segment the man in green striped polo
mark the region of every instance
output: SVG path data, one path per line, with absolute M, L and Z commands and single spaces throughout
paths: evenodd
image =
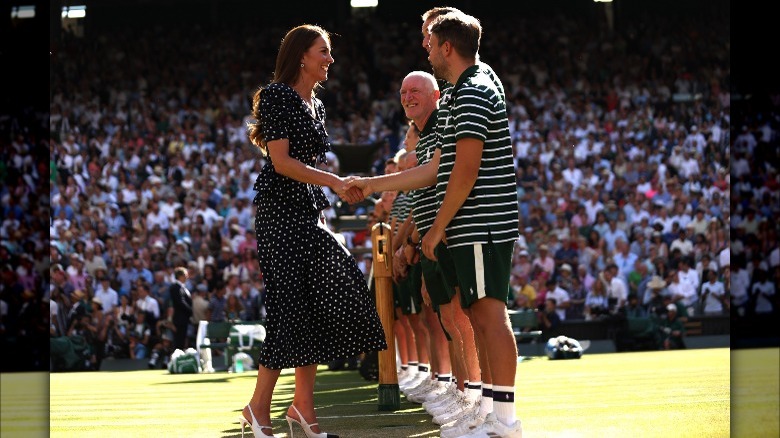
M 516 419 L 514 407 L 514 387 L 517 351 L 506 308 L 513 246 L 518 236 L 518 211 L 515 176 L 505 97 L 502 91 L 477 60 L 482 27 L 477 19 L 461 12 L 438 16 L 430 25 L 429 58 L 435 76 L 455 85 L 440 100 L 438 131 L 441 138 L 441 149 L 435 194 L 440 204 L 435 220 L 421 242 L 425 257 L 436 259 L 436 248 L 443 239 L 455 264 L 461 295 L 461 304 L 468 312 L 477 340 L 478 348 L 487 354 L 487 366 L 481 366 L 483 373 L 489 372 L 493 383 L 493 412 L 467 436 L 492 436 L 513 437 L 522 435 L 520 422 Z

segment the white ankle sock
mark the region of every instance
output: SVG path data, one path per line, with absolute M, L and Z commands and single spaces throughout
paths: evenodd
M 469 400 L 474 400 L 472 401 L 478 400 L 482 393 L 482 381 L 477 381 L 475 382 L 469 382 L 465 389 L 466 394 Z
M 505 386 L 493 385 L 493 410 L 497 419 L 506 425 L 512 425 L 516 420 L 514 401 L 514 386 Z
M 482 389 L 482 396 L 480 404 L 480 416 L 485 417 L 490 413 L 493 412 L 494 407 L 493 404 L 493 388 L 492 384 L 483 384 Z

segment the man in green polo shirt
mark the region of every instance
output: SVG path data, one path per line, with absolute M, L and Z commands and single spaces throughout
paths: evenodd
M 513 245 L 518 236 L 518 209 L 512 151 L 504 93 L 476 59 L 482 31 L 478 19 L 465 14 L 452 13 L 436 17 L 430 26 L 429 57 L 435 76 L 455 85 L 440 100 L 438 131 L 441 138 L 441 149 L 435 194 L 440 204 L 435 220 L 421 242 L 424 256 L 436 260 L 438 244 L 446 239 L 447 249 L 455 264 L 461 295 L 461 304 L 468 312 L 480 350 L 487 354 L 487 366 L 482 366 L 483 373 L 489 371 L 493 386 L 493 412 L 467 436 L 487 436 L 518 437 L 522 435 L 520 422 L 516 419 L 514 407 L 514 385 L 517 356 L 517 349 L 506 309 Z
M 407 115 L 421 130 L 420 139 L 415 150 L 418 162 L 417 166 L 398 173 L 354 180 L 348 185 L 359 187 L 365 196 L 378 191 L 414 189 L 412 214 L 415 228 L 405 245 L 416 247 L 429 228 L 435 217 L 438 204 L 436 200 L 435 186 L 440 152 L 436 131 L 439 93 L 437 82 L 431 73 L 415 71 L 408 74 L 403 80 L 401 90 L 401 101 Z M 448 359 L 453 362 L 451 368 L 456 368 L 460 362 L 467 362 L 463 352 L 470 352 L 469 364 L 462 367 L 472 369 L 472 381 L 479 381 L 479 370 L 473 333 L 469 336 L 461 336 L 464 327 L 471 331 L 470 323 L 454 298 L 456 294 L 457 279 L 454 274 L 454 268 L 445 271 L 435 261 L 422 257 L 421 266 L 427 292 L 430 297 L 433 306 L 438 308 L 442 324 L 453 342 L 452 350 L 455 354 L 450 354 Z M 440 391 L 450 379 L 452 374 L 439 372 Z M 444 361 L 447 348 L 439 343 L 432 348 L 438 348 L 437 356 Z M 446 318 L 445 315 L 451 315 L 460 310 L 461 318 Z M 448 363 L 442 363 L 442 370 L 447 368 Z M 459 384 L 470 377 L 464 375 Z M 469 398 L 474 403 L 475 397 Z

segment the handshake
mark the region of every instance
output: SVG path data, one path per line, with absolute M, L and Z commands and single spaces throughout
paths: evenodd
M 356 176 L 350 176 L 346 177 L 337 177 L 337 183 L 330 187 L 342 200 L 351 204 L 355 204 L 363 200 L 370 195 L 374 191 L 369 183 L 369 178 L 364 178 Z

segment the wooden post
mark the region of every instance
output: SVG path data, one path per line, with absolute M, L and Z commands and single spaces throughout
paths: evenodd
M 400 409 L 400 395 L 396 367 L 396 356 L 393 327 L 394 319 L 394 305 L 392 283 L 392 239 L 390 227 L 386 224 L 381 222 L 374 225 L 371 230 L 373 262 L 373 274 L 375 283 L 377 311 L 384 329 L 388 349 L 378 353 L 379 367 L 378 408 L 384 411 Z

